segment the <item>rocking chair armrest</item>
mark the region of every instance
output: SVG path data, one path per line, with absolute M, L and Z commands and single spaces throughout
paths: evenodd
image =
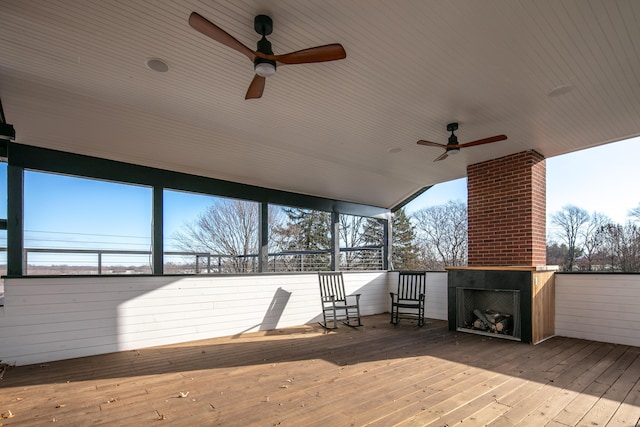
M 358 294 L 354 294 L 346 295 L 345 299 L 351 297 L 355 297 L 357 302 L 358 301 L 359 301 L 361 295 L 359 292 Z

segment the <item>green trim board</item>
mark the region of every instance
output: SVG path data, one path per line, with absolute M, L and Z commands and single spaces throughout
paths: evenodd
M 391 211 L 385 208 L 273 189 L 166 170 L 84 155 L 15 143 L 8 143 L 9 164 L 23 168 L 134 184 L 234 198 L 272 204 L 370 217 L 385 217 Z

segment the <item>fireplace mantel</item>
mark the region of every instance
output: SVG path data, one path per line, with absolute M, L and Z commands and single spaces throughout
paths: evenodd
M 448 271 L 455 270 L 475 270 L 498 271 L 557 271 L 559 268 L 559 266 L 553 265 L 544 265 L 542 266 L 477 266 L 473 267 L 465 266 L 448 266 L 444 269 Z

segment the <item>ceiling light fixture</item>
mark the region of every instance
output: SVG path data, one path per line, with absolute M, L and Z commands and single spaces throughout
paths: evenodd
M 266 60 L 262 59 L 257 59 L 254 67 L 256 74 L 262 77 L 269 77 L 275 74 L 276 68 L 275 61 Z
M 164 61 L 160 59 L 156 58 L 151 58 L 147 60 L 146 64 L 148 68 L 154 71 L 159 72 L 166 72 L 170 69 L 169 68 L 168 64 Z
M 571 84 L 564 84 L 556 87 L 552 89 L 548 92 L 548 96 L 553 98 L 554 97 L 558 97 L 567 94 L 573 90 L 574 86 Z

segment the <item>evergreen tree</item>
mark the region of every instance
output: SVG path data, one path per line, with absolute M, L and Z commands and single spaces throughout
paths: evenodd
M 283 208 L 288 220 L 284 227 L 278 230 L 286 242 L 283 246 L 288 250 L 321 250 L 330 248 L 330 237 L 331 217 L 330 213 L 313 210 L 296 208 Z
M 403 207 L 395 213 L 392 224 L 393 239 L 392 246 L 392 259 L 393 269 L 398 270 L 416 270 L 424 267 L 420 265 L 418 258 L 418 249 L 415 243 L 416 241 L 415 229 L 405 211 Z
M 415 242 L 415 230 L 403 207 L 394 214 L 392 222 L 392 264 L 391 268 L 395 270 L 417 270 L 425 267 L 420 265 L 418 257 L 418 248 Z M 363 233 L 366 244 L 371 246 L 376 245 L 382 245 L 383 229 L 379 219 L 372 218 L 367 218 Z
M 320 251 L 329 250 L 331 243 L 330 229 L 331 225 L 331 214 L 327 212 L 297 208 L 282 208 L 287 218 L 284 225 L 274 230 L 274 240 L 278 248 L 284 251 Z M 291 260 L 290 270 L 325 270 L 329 268 L 330 262 L 330 255 L 326 253 L 301 255 L 295 260 Z

